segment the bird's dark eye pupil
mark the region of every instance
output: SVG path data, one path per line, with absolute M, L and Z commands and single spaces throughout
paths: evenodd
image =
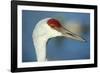
M 56 26 L 51 26 L 53 28 Z

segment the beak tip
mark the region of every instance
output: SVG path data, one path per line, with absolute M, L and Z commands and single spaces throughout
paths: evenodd
M 82 42 L 86 42 L 86 40 L 82 38 L 81 40 Z

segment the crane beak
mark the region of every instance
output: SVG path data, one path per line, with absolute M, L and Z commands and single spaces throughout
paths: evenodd
M 65 39 L 66 38 L 70 38 L 71 39 L 80 41 L 85 42 L 85 40 L 81 37 L 80 36 L 75 34 L 71 32 L 66 32 L 68 33 L 64 34 Z
M 78 35 L 64 28 L 60 28 L 60 31 L 64 37 L 68 39 L 69 37 L 71 39 L 80 41 L 85 42 L 85 39 L 84 39 Z

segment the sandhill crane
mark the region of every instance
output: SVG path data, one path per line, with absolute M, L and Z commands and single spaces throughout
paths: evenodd
M 36 25 L 33 31 L 33 32 L 32 36 L 35 49 L 36 53 L 37 60 L 38 62 L 42 62 L 47 60 L 46 57 L 46 46 L 48 39 L 59 36 L 62 36 L 66 38 L 70 38 L 76 40 L 83 41 L 85 40 L 76 34 L 72 32 L 63 26 L 57 19 L 51 18 L 46 18 L 41 20 L 36 24 Z

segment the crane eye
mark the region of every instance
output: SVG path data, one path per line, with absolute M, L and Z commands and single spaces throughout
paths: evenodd
M 56 26 L 55 27 L 52 23 L 51 28 L 55 28 Z
M 53 28 L 55 28 L 55 26 L 50 26 Z

